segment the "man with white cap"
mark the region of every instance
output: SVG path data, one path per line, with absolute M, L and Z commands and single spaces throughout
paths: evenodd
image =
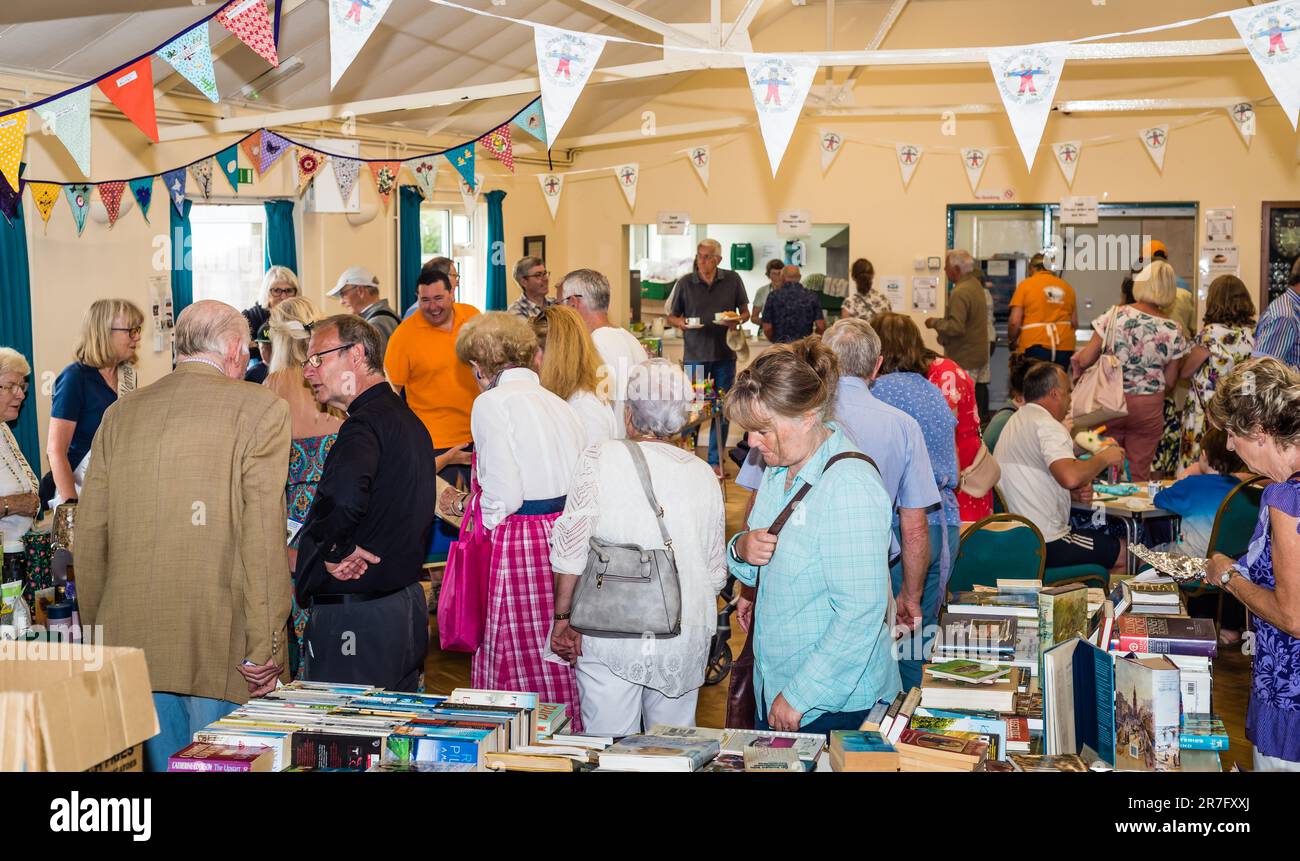
M 390 337 L 401 321 L 386 299 L 380 298 L 378 278 L 365 267 L 355 266 L 347 269 L 340 275 L 336 285 L 327 295 L 337 298 L 346 306 L 349 312 L 361 317 L 375 327 L 380 332 L 380 359 L 381 363 Z

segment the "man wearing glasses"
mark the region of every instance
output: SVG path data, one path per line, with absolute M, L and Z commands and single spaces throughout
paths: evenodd
M 420 581 L 436 505 L 435 468 L 431 441 L 424 425 L 386 382 L 379 356 L 379 336 L 374 327 L 354 315 L 339 315 L 315 322 L 302 372 L 318 403 L 346 411 L 348 415 L 325 462 L 315 501 L 301 533 L 295 580 L 299 605 L 308 609 L 304 678 L 313 681 L 367 684 L 393 690 L 416 691 L 427 648 L 428 610 Z
M 548 296 L 549 286 L 549 274 L 542 259 L 528 255 L 516 263 L 513 274 L 522 291 L 520 298 L 505 310 L 516 314 L 530 321 L 543 313 L 545 309 L 558 302 Z
M 388 341 L 401 321 L 386 299 L 380 297 L 379 279 L 365 267 L 355 266 L 347 269 L 340 276 L 335 286 L 327 295 L 339 299 L 349 311 L 370 323 L 377 329 L 380 335 L 380 359 L 382 364 Z
M 698 245 L 693 271 L 678 280 L 670 301 L 668 324 L 682 331 L 685 340 L 683 367 L 696 383 L 712 378 L 716 392 L 720 395 L 729 389 L 735 381 L 736 354 L 727 344 L 727 334 L 750 319 L 748 296 L 740 276 L 733 271 L 719 268 L 722 252 L 720 242 L 705 238 Z M 724 475 L 721 452 L 727 445 L 728 422 L 719 415 L 711 421 L 708 461 L 720 478 Z M 719 314 L 732 315 L 718 320 Z

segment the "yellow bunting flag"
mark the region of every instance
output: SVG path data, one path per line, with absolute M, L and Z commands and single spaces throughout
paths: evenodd
M 26 187 L 30 190 L 32 198 L 44 223 L 48 224 L 54 205 L 59 199 L 63 188 L 58 183 L 38 182 L 26 183 Z
M 19 168 L 24 148 L 28 116 L 27 110 L 2 117 L 0 117 L 0 171 L 13 189 L 19 189 Z

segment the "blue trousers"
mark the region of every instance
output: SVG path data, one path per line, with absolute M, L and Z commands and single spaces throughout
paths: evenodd
M 1055 359 L 1052 358 L 1052 351 L 1048 348 L 1036 345 L 1026 348 L 1023 352 L 1026 357 L 1047 361 L 1053 361 L 1064 369 L 1069 373 L 1070 367 L 1070 362 L 1074 351 L 1069 351 L 1058 349 L 1055 355 Z
M 693 382 L 699 382 L 709 378 L 713 378 L 715 391 L 720 397 L 734 385 L 736 370 L 736 361 L 734 357 L 729 359 L 704 362 L 683 362 L 683 368 Z M 710 423 L 709 445 L 707 458 L 710 465 L 715 467 L 722 463 L 722 452 L 726 448 L 729 422 L 719 413 Z
M 813 721 L 800 727 L 798 731 L 802 733 L 819 733 L 828 735 L 832 730 L 857 730 L 868 714 L 869 710 L 825 713 Z M 766 731 L 771 729 L 766 720 L 766 716 L 756 716 L 756 730 Z
M 152 772 L 166 772 L 169 757 L 185 747 L 192 741 L 193 734 L 237 709 L 238 703 L 215 699 L 162 692 L 153 692 L 153 698 L 160 728 L 159 733 L 145 742 L 145 770 Z
M 899 667 L 903 691 L 921 685 L 923 660 L 920 656 L 928 654 L 932 642 L 937 631 L 939 609 L 943 602 L 943 584 L 947 579 L 948 572 L 942 570 L 942 552 L 943 530 L 948 529 L 949 554 L 955 556 L 960 540 L 960 528 L 956 526 L 929 525 L 931 558 L 922 596 L 922 625 L 911 638 L 905 637 L 899 644 L 901 651 Z M 900 592 L 903 578 L 902 559 L 891 568 L 891 578 L 895 597 Z

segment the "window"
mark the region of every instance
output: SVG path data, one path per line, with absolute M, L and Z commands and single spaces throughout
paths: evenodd
M 475 238 L 486 233 L 486 204 L 481 202 L 472 218 L 465 213 L 423 204 L 420 210 L 421 262 L 440 256 L 453 258 L 461 279 L 457 300 L 482 309 L 486 302 L 485 265 L 486 255 Z
M 264 207 L 260 203 L 255 205 L 193 205 L 191 212 L 192 238 L 193 300 L 213 299 L 225 302 L 243 310 L 259 302 L 265 264 L 264 257 L 266 222 Z

